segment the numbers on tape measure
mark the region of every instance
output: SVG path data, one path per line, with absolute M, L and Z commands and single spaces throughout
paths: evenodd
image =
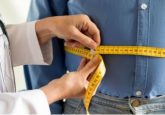
M 150 47 L 142 46 L 99 46 L 94 52 L 93 50 L 91 51 L 87 49 L 81 48 L 75 48 L 67 47 L 66 45 L 65 49 L 66 51 L 71 53 L 88 59 L 92 59 L 94 55 L 98 55 L 101 61 L 95 72 L 92 77 L 87 88 L 84 98 L 84 105 L 87 112 L 88 113 L 89 113 L 88 110 L 90 103 L 91 100 L 94 93 L 97 89 L 97 88 L 101 82 L 104 76 L 106 70 L 101 54 L 119 55 L 133 55 L 144 56 L 157 57 L 164 58 L 165 56 L 165 48 Z
M 106 71 L 105 66 L 103 60 L 101 56 L 99 56 L 101 60 L 101 62 L 93 75 L 90 81 L 87 89 L 85 95 L 84 104 L 87 112 L 88 114 L 88 111 L 89 105 L 93 95 L 97 89 L 97 88 L 102 80 L 103 77 L 105 73 L 105 69 Z

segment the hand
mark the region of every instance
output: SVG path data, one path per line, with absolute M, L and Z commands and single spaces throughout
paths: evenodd
M 100 34 L 98 29 L 94 23 L 90 20 L 88 16 L 84 15 L 72 15 L 68 16 L 59 16 L 46 18 L 42 20 L 39 20 L 36 24 L 36 31 L 39 38 L 40 43 L 44 43 L 51 39 L 51 38 L 56 36 L 56 37 L 64 39 L 66 41 L 66 45 L 73 47 L 82 46 L 82 45 L 87 47 L 91 49 L 95 49 L 100 43 Z
M 52 81 L 47 85 L 41 88 L 41 89 L 46 95 L 48 99 L 49 104 L 50 104 L 58 100 L 60 100 L 64 98 L 76 98 L 81 97 L 83 96 L 88 85 L 89 80 L 88 82 L 89 77 L 94 71 L 97 67 L 100 62 L 100 59 L 98 57 L 94 57 L 91 61 L 87 62 L 89 61 L 83 59 L 81 62 L 79 67 L 77 71 L 68 73 L 68 74 L 63 75 L 60 79 L 57 79 Z

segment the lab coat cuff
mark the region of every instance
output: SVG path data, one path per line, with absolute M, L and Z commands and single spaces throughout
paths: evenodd
M 34 39 L 31 43 L 32 45 L 32 46 L 36 47 L 35 50 L 36 48 L 35 52 L 31 51 L 34 53 L 33 57 L 34 55 L 33 60 L 34 58 L 34 64 L 43 64 L 48 65 L 46 64 L 51 64 L 53 59 L 53 53 L 52 48 L 53 50 L 52 45 L 52 41 L 50 41 L 44 44 L 45 45 L 40 45 L 38 39 L 37 34 L 35 28 L 35 23 L 37 22 L 33 21 L 35 22 L 29 22 L 33 25 L 31 26 L 34 31 L 33 30 L 31 34 Z
M 32 21 L 34 22 L 29 22 L 21 24 L 13 25 L 8 25 L 7 28 L 8 34 L 9 36 L 10 46 L 12 57 L 13 64 L 14 66 L 23 65 L 27 65 L 25 64 L 32 65 L 44 65 L 51 64 L 51 63 L 53 59 L 53 52 L 52 45 L 51 41 L 45 44 L 40 46 L 37 36 L 35 28 L 35 25 L 36 21 Z

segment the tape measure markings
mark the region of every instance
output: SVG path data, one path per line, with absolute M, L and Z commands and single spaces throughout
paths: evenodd
M 150 47 L 146 46 L 99 46 L 96 50 L 91 52 L 90 50 L 83 48 L 73 48 L 65 46 L 65 51 L 69 52 L 76 55 L 89 59 L 92 59 L 97 54 L 101 61 L 99 65 L 93 75 L 90 81 L 85 94 L 84 99 L 84 105 L 87 112 L 88 113 L 89 113 L 88 111 L 90 103 L 91 100 L 94 93 L 97 89 L 97 88 L 101 82 L 104 76 L 106 70 L 104 62 L 102 58 L 101 54 L 120 55 L 134 55 L 145 56 L 156 57 L 165 58 L 165 48 Z

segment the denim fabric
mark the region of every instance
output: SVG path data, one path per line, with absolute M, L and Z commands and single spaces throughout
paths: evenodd
M 135 98 L 122 99 L 124 98 L 111 97 L 103 94 L 97 93 L 92 99 L 89 110 L 90 114 L 161 114 L 165 113 L 165 96 L 157 97 L 156 97 L 152 99 Z M 84 106 L 83 101 L 78 99 L 69 99 L 68 101 L 67 99 L 64 109 L 64 113 L 67 114 L 85 114 L 86 112 Z M 132 106 L 132 102 L 135 100 L 138 100 L 140 103 L 141 104 L 137 107 Z
M 92 99 L 89 110 L 90 115 L 91 114 L 122 114 L 126 113 L 124 114 L 129 114 L 131 113 L 129 108 L 128 101 L 127 99 L 119 99 L 102 94 L 97 93 Z M 86 114 L 85 108 L 84 107 L 83 100 L 75 99 L 70 99 L 66 101 L 64 108 L 64 113 L 67 114 Z
M 165 0 L 100 0 L 69 0 L 69 2 L 66 0 L 33 0 L 30 10 L 29 15 L 29 19 L 33 20 L 50 16 L 55 15 L 62 15 L 67 14 L 67 9 L 69 10 L 69 14 L 87 14 L 98 27 L 101 33 L 101 45 L 119 45 L 126 46 L 124 45 L 145 46 L 151 46 L 165 48 L 165 13 L 162 11 L 165 11 Z M 158 58 L 138 56 L 131 56 L 107 55 L 103 56 L 105 63 L 107 69 L 106 74 L 98 90 L 98 91 L 111 96 L 125 97 L 130 96 L 136 96 L 137 91 L 141 91 L 140 97 L 147 97 L 151 98 L 158 95 L 165 95 L 165 78 L 164 80 L 165 72 L 164 70 L 165 66 L 165 58 Z M 52 66 L 28 66 L 25 72 L 27 77 L 27 81 L 29 88 L 37 88 L 40 86 L 45 84 L 52 79 L 61 76 L 67 70 L 72 71 L 76 70 L 78 65 L 81 58 L 68 53 L 64 52 L 63 48 L 63 44 L 59 40 L 55 39 L 53 42 L 54 48 L 54 60 Z M 147 9 L 142 9 L 143 4 L 147 5 Z
M 31 6 L 28 19 L 30 20 L 34 20 L 46 17 L 58 15 L 73 14 L 87 14 L 98 27 L 101 33 L 101 45 L 119 45 L 126 46 L 124 45 L 145 46 L 151 46 L 165 48 L 165 0 L 32 0 Z M 112 55 L 104 55 L 103 57 L 107 70 L 103 80 L 99 88 L 98 87 L 98 92 L 107 95 L 121 98 L 135 96 L 143 98 L 145 97 L 149 98 L 153 98 L 159 95 L 165 95 L 165 58 L 158 58 L 138 56 L 132 56 L 124 55 L 126 56 Z M 81 58 L 77 56 L 68 53 L 63 50 L 63 44 L 61 40 L 55 39 L 53 40 L 54 58 L 53 62 L 51 66 L 25 66 L 25 72 L 28 89 L 32 89 L 37 88 L 46 84 L 51 80 L 59 77 L 66 72 L 66 70 L 72 71 L 76 70 Z M 62 102 L 60 103 L 56 103 L 53 109 L 54 113 L 58 113 L 62 112 Z
M 129 99 L 129 104 L 131 109 L 133 113 L 138 114 L 165 114 L 165 96 L 159 96 L 161 97 L 156 97 L 152 99 L 147 99 L 149 100 L 145 99 L 139 99 L 141 104 L 141 106 L 137 107 L 132 107 L 131 104 L 131 100 L 132 100 L 134 99 Z
M 100 30 L 101 34 L 101 45 L 119 45 L 126 46 L 124 45 L 142 46 L 149 46 L 165 48 L 165 0 L 70 0 L 68 4 L 69 14 L 87 14 L 94 22 Z M 152 98 L 158 95 L 165 95 L 165 58 L 160 58 L 137 56 L 131 56 L 127 55 L 123 56 L 119 55 L 102 55 L 106 66 L 106 73 L 100 86 L 97 91 L 110 96 L 125 97 L 136 96 L 141 97 L 145 97 Z M 71 71 L 76 70 L 79 57 L 66 53 L 66 63 L 67 69 Z

